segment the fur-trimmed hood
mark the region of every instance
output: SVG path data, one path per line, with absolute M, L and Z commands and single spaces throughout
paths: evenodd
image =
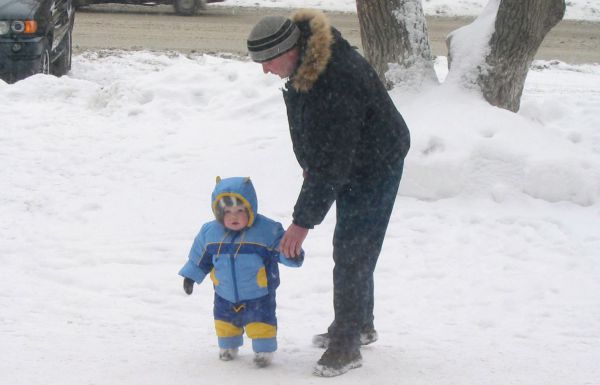
M 299 10 L 292 15 L 291 19 L 296 25 L 307 23 L 309 30 L 309 37 L 302 35 L 301 39 L 307 39 L 303 43 L 304 50 L 300 60 L 300 65 L 291 79 L 292 85 L 298 92 L 307 92 L 311 90 L 314 84 L 325 69 L 330 60 L 332 52 L 331 51 L 334 40 L 330 23 L 324 13 L 314 10 Z

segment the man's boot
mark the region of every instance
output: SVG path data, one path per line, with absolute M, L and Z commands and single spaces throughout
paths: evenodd
M 352 369 L 362 366 L 362 357 L 358 348 L 347 350 L 343 350 L 331 348 L 328 348 L 324 353 L 314 368 L 313 373 L 314 375 L 324 377 L 334 377 L 343 374 Z
M 360 337 L 360 341 L 361 345 L 367 345 L 372 343 L 378 340 L 378 334 L 376 330 L 371 326 L 370 327 L 366 327 L 361 330 Z M 323 334 L 314 335 L 312 341 L 313 345 L 316 347 L 323 348 L 327 349 L 329 345 L 330 339 L 328 333 L 321 333 Z

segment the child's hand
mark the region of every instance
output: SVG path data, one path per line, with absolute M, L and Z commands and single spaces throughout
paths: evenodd
M 184 290 L 186 294 L 191 295 L 193 291 L 194 283 L 195 283 L 194 280 L 193 280 L 189 278 L 184 278 L 183 285 Z

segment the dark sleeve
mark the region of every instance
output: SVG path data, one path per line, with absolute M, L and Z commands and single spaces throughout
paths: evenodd
M 303 184 L 294 209 L 293 218 L 294 223 L 305 228 L 311 228 L 321 223 L 334 201 L 338 191 L 348 182 L 356 154 L 356 148 L 360 139 L 365 113 L 365 106 L 361 84 L 358 77 L 354 77 L 350 74 L 345 74 L 349 76 L 327 77 L 320 86 L 319 99 L 312 100 L 305 111 L 304 129 L 306 130 L 304 142 L 308 176 L 304 179 Z

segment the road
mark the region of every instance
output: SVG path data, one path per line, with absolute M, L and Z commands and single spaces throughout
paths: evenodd
M 246 55 L 245 40 L 253 25 L 265 14 L 276 14 L 289 15 L 291 11 L 287 9 L 243 8 L 237 7 L 209 6 L 207 10 L 195 16 L 185 17 L 175 15 L 171 6 L 97 5 L 78 10 L 73 36 L 75 52 L 90 50 L 111 49 L 137 50 L 144 49 L 150 50 L 213 53 L 230 53 L 238 55 Z M 537 54 L 535 59 L 556 59 L 574 64 L 589 63 L 600 63 L 600 23 L 566 20 L 562 20 L 547 36 Z M 430 42 L 434 55 L 447 56 L 445 39 L 449 32 L 469 23 L 473 19 L 461 17 L 428 17 L 428 23 Z M 350 13 L 326 12 L 334 26 L 353 44 L 361 48 L 359 26 L 356 14 Z

